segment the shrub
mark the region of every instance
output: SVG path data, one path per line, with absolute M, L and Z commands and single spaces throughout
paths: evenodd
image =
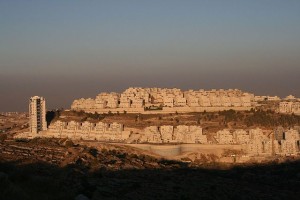
M 65 142 L 65 146 L 68 147 L 73 147 L 74 145 L 73 141 L 72 140 L 68 140 Z
M 7 138 L 7 134 L 0 134 L 0 142 L 2 142 L 6 140 Z

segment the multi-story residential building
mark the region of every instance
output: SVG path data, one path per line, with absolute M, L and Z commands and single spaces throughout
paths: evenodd
M 283 113 L 290 114 L 294 113 L 295 114 L 300 115 L 300 102 L 296 101 L 297 102 L 289 101 L 283 101 L 285 102 L 280 102 L 279 105 L 279 113 Z
M 176 106 L 180 106 L 178 107 L 182 106 L 180 107 L 187 106 L 187 102 L 186 98 L 185 98 L 181 96 L 176 96 L 175 98 L 174 105 Z
M 284 100 L 290 101 L 291 100 L 297 100 L 297 98 L 296 97 L 292 95 L 289 95 L 285 97 Z
M 207 139 L 206 135 L 203 135 L 202 130 L 202 128 L 198 126 L 192 126 L 180 125 L 176 127 L 166 125 L 158 127 L 156 126 L 150 126 L 145 128 L 141 133 L 140 142 L 159 143 L 187 143 L 185 144 L 192 143 L 199 143 L 203 144 L 207 143 Z
M 115 122 L 110 124 L 105 123 L 101 122 L 95 123 L 91 123 L 86 121 L 84 122 L 79 122 L 71 121 L 69 122 L 57 121 L 50 124 L 48 131 L 43 135 L 46 137 L 67 138 L 76 139 L 90 140 L 111 141 L 123 141 L 129 138 L 131 131 L 124 131 L 124 125 Z
M 298 151 L 299 153 L 299 145 L 298 145 L 296 140 L 282 140 L 281 143 L 281 154 L 286 155 L 295 155 Z
M 234 144 L 235 142 L 233 136 L 233 134 L 227 129 L 223 129 L 225 130 L 221 130 L 217 132 L 216 140 L 217 140 L 219 144 Z
M 173 137 L 174 128 L 173 126 L 165 125 L 166 126 L 161 126 L 160 129 L 161 134 L 163 143 L 166 143 L 173 142 L 174 138 Z
M 250 137 L 248 133 L 244 130 L 240 129 L 238 129 L 234 131 L 233 134 L 233 138 L 235 143 L 240 144 L 246 144 L 250 141 Z
M 47 130 L 46 113 L 46 102 L 44 98 L 43 97 L 33 96 L 35 97 L 31 97 L 29 101 L 29 117 L 30 133 L 35 134 L 39 133 L 41 131 Z
M 200 95 L 199 98 L 199 105 L 203 107 L 210 107 L 211 106 L 211 102 L 208 96 L 204 95 Z
M 167 107 L 174 107 L 174 98 L 172 97 L 166 96 L 168 97 L 164 97 L 163 100 L 163 105 Z
M 145 128 L 140 139 L 141 142 L 158 143 L 162 143 L 162 139 L 161 134 L 159 130 L 159 127 L 155 126 L 150 126 Z
M 274 134 L 275 140 L 280 141 L 284 139 L 284 131 L 285 131 L 283 127 L 281 126 L 277 127 L 274 131 Z
M 190 111 L 189 107 L 193 108 L 219 108 L 220 110 L 232 108 L 233 109 L 247 109 L 251 108 L 254 98 L 254 94 L 245 93 L 236 89 L 222 90 L 189 90 L 184 92 L 179 89 L 175 88 L 170 89 L 166 88 L 128 88 L 122 93 L 101 93 L 94 99 L 82 99 L 74 100 L 70 109 L 77 110 L 83 110 L 89 112 L 108 112 L 108 110 L 113 111 L 118 108 L 124 108 L 124 110 L 135 112 L 142 112 L 142 110 L 136 108 L 143 108 L 153 106 L 169 107 L 165 109 L 170 111 L 174 108 L 181 107 L 182 112 L 188 112 Z M 212 109 L 215 110 L 219 109 Z
M 224 107 L 231 107 L 232 105 L 229 97 L 224 95 L 222 96 L 221 97 L 221 102 Z

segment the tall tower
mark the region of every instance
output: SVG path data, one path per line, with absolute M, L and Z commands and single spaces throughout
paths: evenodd
M 30 132 L 34 134 L 36 134 L 41 131 L 46 130 L 47 130 L 46 113 L 46 107 L 45 100 L 43 97 L 33 96 L 35 97 L 31 97 L 29 101 L 29 118 Z

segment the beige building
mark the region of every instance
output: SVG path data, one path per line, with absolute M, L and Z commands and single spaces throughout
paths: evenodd
M 204 144 L 207 143 L 207 139 L 206 135 L 203 135 L 202 130 L 202 128 L 198 126 L 192 126 L 180 125 L 176 127 L 175 127 L 167 125 L 163 126 L 159 126 L 161 127 L 153 126 L 147 127 L 142 131 L 140 139 L 140 142 L 157 143 L 187 143 L 185 144 L 192 143 L 200 143 Z
M 297 115 L 300 115 L 300 102 L 296 101 L 298 102 L 288 101 L 283 101 L 285 102 L 280 102 L 279 107 L 279 113 L 291 114 L 293 113 Z
M 255 101 L 279 101 L 282 99 L 280 97 L 276 96 L 256 96 L 254 97 Z
M 250 139 L 250 136 L 248 132 L 247 131 L 240 129 L 238 129 L 234 131 L 233 134 L 233 138 L 235 143 L 238 144 L 245 144 L 249 143 Z
M 295 155 L 299 153 L 299 141 L 300 137 L 299 135 L 299 131 L 294 129 L 290 129 L 284 132 L 284 138 L 283 138 L 279 141 L 272 137 L 270 138 L 263 134 L 263 131 L 260 129 L 253 129 L 249 131 L 250 137 L 250 141 L 246 144 L 245 148 L 245 152 L 250 155 Z
M 159 130 L 159 127 L 155 126 L 148 126 L 150 127 L 146 127 L 143 132 L 140 139 L 140 142 L 159 143 L 162 143 L 162 138 L 161 134 Z
M 284 132 L 284 139 L 282 139 L 280 143 L 281 143 L 281 149 L 280 153 L 283 155 L 297 155 L 295 154 L 299 153 L 299 144 L 300 138 L 299 131 L 295 129 L 290 129 Z
M 48 131 L 44 133 L 44 137 L 64 138 L 89 140 L 108 141 L 124 141 L 129 138 L 131 131 L 125 131 L 123 125 L 115 122 L 110 124 L 105 123 L 101 122 L 95 123 L 91 123 L 86 121 L 84 122 L 79 122 L 71 121 L 69 122 L 57 121 L 50 124 Z
M 225 130 L 219 130 L 217 133 L 216 139 L 218 142 L 218 144 L 234 144 L 235 142 L 233 136 L 233 134 L 227 129 L 223 129 Z
M 38 134 L 41 131 L 47 130 L 46 113 L 46 102 L 44 98 L 43 97 L 33 96 L 35 97 L 31 97 L 29 101 L 29 123 L 30 133 L 34 134 Z
M 182 91 L 176 88 L 168 89 L 170 88 L 146 88 L 132 87 L 119 94 L 117 93 L 99 93 L 95 99 L 80 99 L 74 100 L 71 106 L 71 110 L 83 110 L 87 112 L 97 112 L 120 111 L 119 108 L 131 112 L 143 112 L 143 108 L 153 106 L 160 106 L 164 107 L 168 110 L 173 107 L 176 112 L 177 107 L 182 112 L 189 112 L 199 110 L 204 110 L 200 108 L 217 108 L 211 110 L 217 111 L 227 109 L 250 109 L 254 104 L 254 94 L 246 93 L 236 89 L 222 90 L 194 90 Z

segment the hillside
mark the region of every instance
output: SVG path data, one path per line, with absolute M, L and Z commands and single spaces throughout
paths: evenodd
M 220 165 L 213 162 L 197 164 L 171 160 L 167 160 L 140 152 L 136 149 L 107 144 L 94 148 L 81 145 L 74 145 L 71 141 L 57 140 L 36 139 L 29 141 L 9 142 L 1 143 L 0 164 L 0 199 L 120 199 L 249 199 L 298 199 L 300 193 L 298 189 L 300 185 L 299 161 L 288 161 L 284 163 L 278 163 L 274 162 L 256 165 L 249 164 L 241 166 Z

